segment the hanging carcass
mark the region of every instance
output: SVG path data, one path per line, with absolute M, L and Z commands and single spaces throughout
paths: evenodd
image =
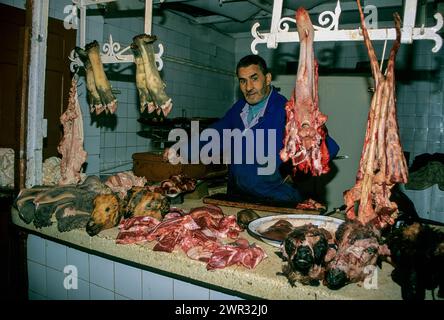
M 399 48 L 401 35 L 400 26 L 401 22 L 398 13 L 394 14 L 396 30 L 396 39 L 391 50 L 385 76 L 380 70 L 376 55 L 365 26 L 363 11 L 359 0 L 357 0 L 361 19 L 361 24 L 365 43 L 370 58 L 371 68 L 375 83 L 375 92 L 372 99 L 369 113 L 366 133 L 355 185 L 349 190 L 344 193 L 347 218 L 352 220 L 357 219 L 364 225 L 370 223 L 381 229 L 388 225 L 393 224 L 398 211 L 396 203 L 390 201 L 391 188 L 397 183 L 406 183 L 408 176 L 407 164 L 401 146 L 396 115 L 395 80 L 394 68 L 396 54 Z
M 94 112 L 98 115 L 104 111 L 113 114 L 117 108 L 117 100 L 112 92 L 112 89 L 104 70 L 100 55 L 99 45 L 97 41 L 93 41 L 85 46 L 85 50 L 78 47 L 75 48 L 75 51 L 83 63 L 85 68 L 86 76 L 86 85 L 88 92 L 88 100 L 90 107 L 90 111 Z
M 285 130 L 284 147 L 280 153 L 281 159 L 285 162 L 291 158 L 295 171 L 311 172 L 312 175 L 317 176 L 329 172 L 329 154 L 326 143 L 326 137 L 327 133 L 324 125 L 328 117 L 319 111 L 318 88 L 318 64 L 314 56 L 313 42 L 314 36 L 314 29 L 307 11 L 303 8 L 299 8 L 296 13 L 297 28 L 300 40 L 300 49 L 298 69 L 296 79 L 296 84 L 291 99 L 287 102 L 286 107 L 287 122 Z
M 398 210 L 396 203 L 390 200 L 391 190 L 396 183 L 407 183 L 407 167 L 400 141 L 396 116 L 395 79 L 394 71 L 396 54 L 399 48 L 401 36 L 400 26 L 401 22 L 398 13 L 394 14 L 396 33 L 396 39 L 392 47 L 385 76 L 381 71 L 365 25 L 363 11 L 359 0 L 357 0 L 364 40 L 370 58 L 371 68 L 375 83 L 375 92 L 372 98 L 369 114 L 366 133 L 355 185 L 344 193 L 347 221 L 341 226 L 336 235 L 338 242 L 338 252 L 334 260 L 328 265 L 325 280 L 328 287 L 332 289 L 337 289 L 350 282 L 364 281 L 365 277 L 372 277 L 370 270 L 374 267 L 381 256 L 388 256 L 390 252 L 387 246 L 380 244 L 380 233 L 382 229 L 393 224 L 397 216 Z
M 169 114 L 172 108 L 172 99 L 166 95 L 165 90 L 166 85 L 162 80 L 156 66 L 153 44 L 156 40 L 156 36 L 142 34 L 133 38 L 133 43 L 131 44 L 131 48 L 134 54 L 134 58 L 136 66 L 136 85 L 139 93 L 140 105 L 140 111 L 143 112 L 146 108 L 150 114 L 155 111 L 158 115 L 162 114 L 165 118 Z

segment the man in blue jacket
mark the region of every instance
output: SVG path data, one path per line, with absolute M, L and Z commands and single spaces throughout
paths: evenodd
M 241 59 L 237 65 L 236 72 L 243 97 L 234 104 L 222 118 L 210 127 L 218 131 L 221 140 L 228 138 L 224 133 L 228 130 L 234 130 L 253 139 L 244 139 L 241 144 L 231 145 L 231 155 L 229 160 L 227 194 L 246 196 L 254 199 L 275 201 L 296 203 L 304 200 L 304 196 L 300 192 L 285 181 L 281 173 L 282 162 L 279 153 L 283 146 L 286 121 L 286 114 L 285 107 L 287 99 L 276 91 L 271 85 L 272 77 L 264 60 L 259 55 L 248 55 Z M 335 157 L 340 147 L 327 135 L 327 144 L 331 159 Z M 252 146 L 250 141 L 255 141 Z M 220 151 L 226 153 L 226 149 Z

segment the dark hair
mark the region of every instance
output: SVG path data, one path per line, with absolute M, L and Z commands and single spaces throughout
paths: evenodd
M 244 57 L 238 62 L 236 69 L 236 75 L 238 75 L 238 70 L 243 67 L 247 67 L 251 65 L 258 65 L 264 75 L 265 75 L 269 72 L 265 61 L 263 58 L 257 55 L 252 54 Z

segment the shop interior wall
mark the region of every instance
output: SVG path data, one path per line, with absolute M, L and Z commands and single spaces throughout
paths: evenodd
M 152 33 L 158 37 L 156 44 L 161 43 L 164 47 L 164 66 L 160 75 L 167 85 L 166 92 L 173 100 L 173 109 L 169 117 L 221 117 L 234 101 L 234 47 L 235 43 L 234 39 L 205 26 L 193 25 L 186 19 L 174 14 L 154 11 L 152 27 Z M 137 120 L 140 116 L 133 64 L 126 64 L 105 65 L 105 70 L 118 99 L 118 108 L 115 116 L 95 116 L 90 114 L 86 99 L 85 79 L 81 71 L 78 91 L 84 122 L 84 146 L 88 153 L 86 171 L 87 175 L 100 175 L 132 169 L 132 154 L 136 152 L 145 152 L 153 149 L 150 140 L 136 134 L 145 128 Z M 144 17 L 133 17 L 105 18 L 101 15 L 87 15 L 86 42 L 98 40 L 101 45 L 109 40 L 109 34 L 113 35 L 113 40 L 120 43 L 123 48 L 131 43 L 134 36 L 144 32 Z M 69 0 L 50 0 L 49 16 L 61 20 L 66 19 L 65 7 L 73 3 Z M 24 9 L 26 0 L 0 0 L 1 3 Z M 79 44 L 79 34 L 76 42 Z
M 410 153 L 409 161 L 410 165 L 416 155 L 427 153 L 444 152 L 444 98 L 443 94 L 444 84 L 444 51 L 443 47 L 437 54 L 430 51 L 434 45 L 434 41 L 415 41 L 411 44 L 402 44 L 398 53 L 396 63 L 396 80 L 397 110 L 402 146 L 405 151 Z M 336 71 L 335 75 L 358 75 L 355 70 L 358 63 L 364 64 L 369 61 L 367 52 L 363 42 L 314 42 L 315 52 L 321 68 L 320 76 L 325 75 L 332 75 L 327 70 Z M 289 43 L 279 44 L 278 49 L 268 49 L 265 44 L 257 46 L 260 55 L 264 57 L 275 75 L 288 74 L 287 61 L 297 61 L 299 54 L 299 44 Z M 247 54 L 250 54 L 250 45 L 252 40 L 251 36 L 236 38 L 236 60 Z M 373 41 L 378 58 L 381 59 L 384 43 L 383 41 Z M 388 40 L 385 58 L 386 60 L 393 42 Z M 392 26 L 393 22 L 385 22 L 380 25 Z M 429 26 L 434 25 L 433 20 L 429 20 Z M 322 104 L 328 102 L 320 101 L 320 107 L 322 111 Z M 370 70 L 363 75 L 371 76 Z M 347 28 L 347 26 L 340 26 L 340 28 Z M 346 123 L 343 130 L 347 130 Z

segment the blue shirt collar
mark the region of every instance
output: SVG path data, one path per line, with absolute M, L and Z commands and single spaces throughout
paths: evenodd
M 252 106 L 246 102 L 240 114 L 240 116 L 243 122 L 245 129 L 248 129 L 253 127 L 257 124 L 259 119 L 263 116 L 267 108 L 268 102 L 271 95 L 275 87 L 271 86 L 271 88 L 270 92 L 264 101 L 263 106 L 259 112 L 257 114 L 252 120 L 249 124 L 248 119 L 249 108 Z

